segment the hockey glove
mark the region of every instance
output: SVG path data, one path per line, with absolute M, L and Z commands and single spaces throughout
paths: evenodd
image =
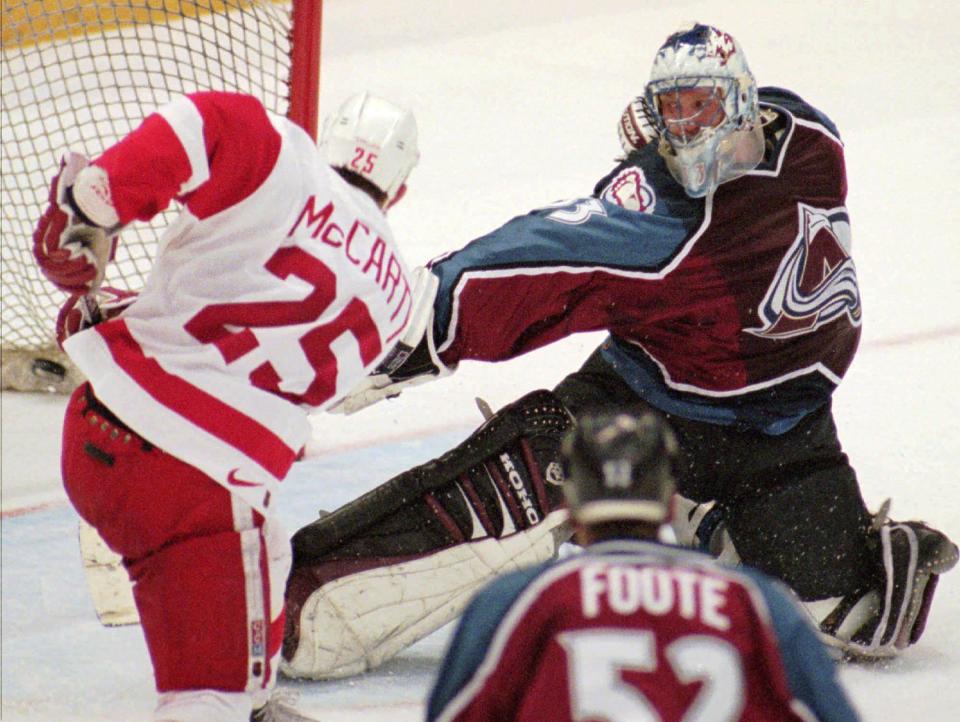
M 383 399 L 396 397 L 405 388 L 451 374 L 453 370 L 442 363 L 436 352 L 432 336 L 433 308 L 439 282 L 436 276 L 426 268 L 420 267 L 414 273 L 413 307 L 408 327 L 401 339 L 374 371 L 342 399 L 329 410 L 335 413 L 351 414 Z
M 89 295 L 85 296 L 79 294 L 69 297 L 59 311 L 56 323 L 56 333 L 58 345 L 62 348 L 67 338 L 99 323 L 117 316 L 136 300 L 139 293 L 110 287 L 101 287 L 97 294 L 99 298 Z
M 90 164 L 82 154 L 66 153 L 61 161 L 60 171 L 52 180 L 48 207 L 39 221 L 33 236 L 33 252 L 44 276 L 61 290 L 70 294 L 84 294 L 95 290 L 102 283 L 107 263 L 112 260 L 119 228 L 119 219 L 110 199 L 109 186 L 105 171 Z
M 650 142 L 658 138 L 657 130 L 649 120 L 645 108 L 644 96 L 638 96 L 629 103 L 622 113 L 618 126 L 618 135 L 621 146 L 626 156 L 639 150 Z

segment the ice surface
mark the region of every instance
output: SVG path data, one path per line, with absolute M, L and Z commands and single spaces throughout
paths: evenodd
M 445 2 L 405 0 L 325 0 L 321 110 L 325 113 L 362 87 L 413 106 L 420 126 L 422 157 L 406 199 L 390 215 L 410 263 L 420 263 L 538 205 L 587 193 L 619 150 L 614 125 L 627 101 L 639 92 L 658 42 L 684 21 L 697 19 L 722 26 L 738 37 L 761 84 L 788 86 L 833 117 L 845 142 L 850 186 L 848 201 L 864 307 L 864 339 L 857 359 L 834 400 L 838 427 L 871 509 L 892 496 L 894 518 L 921 518 L 960 538 L 960 387 L 956 365 L 960 354 L 960 209 L 953 196 L 960 159 L 960 103 L 954 71 L 960 64 L 960 8 L 951 1 L 879 0 L 843 4 L 825 0 L 655 3 L 606 0 Z M 110 722 L 149 719 L 153 698 L 150 670 L 138 627 L 106 630 L 97 623 L 86 595 L 75 541 L 77 520 L 63 499 L 58 480 L 59 419 L 64 399 L 2 394 L 2 720 Z M 551 386 L 582 361 L 599 339 L 589 335 L 568 340 L 504 365 L 463 364 L 455 375 L 350 417 L 316 417 L 307 461 L 297 465 L 279 502 L 290 530 L 407 467 L 438 455 L 480 421 L 472 398 L 482 394 L 495 409 L 534 387 Z M 919 645 L 885 666 L 843 667 L 841 675 L 866 721 L 947 721 L 960 718 L 960 571 L 943 578 L 925 636 Z M 336 683 L 283 683 L 298 695 L 301 707 L 327 722 L 400 722 L 422 718 L 423 699 L 445 640 L 442 629 L 375 673 Z

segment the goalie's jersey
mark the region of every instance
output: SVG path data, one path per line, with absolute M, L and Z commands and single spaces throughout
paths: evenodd
M 411 305 L 409 278 L 383 214 L 373 200 L 331 171 L 308 134 L 288 120 L 270 115 L 256 99 L 244 95 L 210 92 L 181 97 L 161 108 L 94 162 L 108 171 L 112 200 L 122 223 L 152 218 L 176 198 L 183 210 L 166 231 L 144 290 L 124 314 L 68 339 L 64 346 L 106 406 L 149 442 L 202 470 L 261 510 L 311 433 L 305 408 L 327 408 L 377 365 L 405 328 Z
M 826 401 L 849 366 L 858 343 L 861 318 L 860 297 L 850 247 L 849 220 L 845 206 L 846 181 L 842 146 L 834 125 L 819 112 L 788 91 L 764 87 L 760 95 L 767 151 L 760 165 L 745 176 L 723 184 L 708 198 L 690 199 L 671 176 L 654 143 L 631 155 L 598 183 L 592 196 L 556 204 L 519 217 L 431 265 L 440 280 L 434 331 L 440 357 L 450 365 L 465 359 L 498 360 L 513 357 L 575 332 L 609 330 L 602 354 L 641 397 L 662 410 L 687 418 L 783 433 Z
M 852 722 L 858 718 L 837 680 L 833 662 L 785 588 L 755 572 L 723 567 L 695 552 L 646 542 L 604 542 L 561 562 L 511 573 L 495 580 L 471 601 L 456 628 L 428 702 L 427 719 L 431 722 L 521 722 L 595 720 L 619 721 L 709 719 L 749 722 L 790 721 Z

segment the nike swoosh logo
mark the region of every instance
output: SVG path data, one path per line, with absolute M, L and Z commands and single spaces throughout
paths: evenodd
M 232 469 L 227 476 L 227 480 L 229 484 L 240 487 L 257 487 L 264 485 L 260 482 L 256 482 L 239 479 L 235 476 L 238 469 Z

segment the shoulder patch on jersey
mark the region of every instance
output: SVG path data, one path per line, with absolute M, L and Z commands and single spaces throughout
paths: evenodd
M 861 319 L 861 303 L 854 264 L 850 252 L 849 219 L 845 208 L 821 209 L 798 202 L 799 232 L 781 263 L 775 277 L 758 308 L 762 326 L 744 330 L 754 335 L 767 338 L 786 338 L 806 334 L 842 316 L 846 316 L 852 326 L 859 326 Z
M 654 211 L 656 203 L 656 196 L 652 187 L 647 181 L 642 169 L 632 166 L 623 169 L 612 178 L 601 194 L 602 199 L 620 206 L 628 210 L 650 213 Z

